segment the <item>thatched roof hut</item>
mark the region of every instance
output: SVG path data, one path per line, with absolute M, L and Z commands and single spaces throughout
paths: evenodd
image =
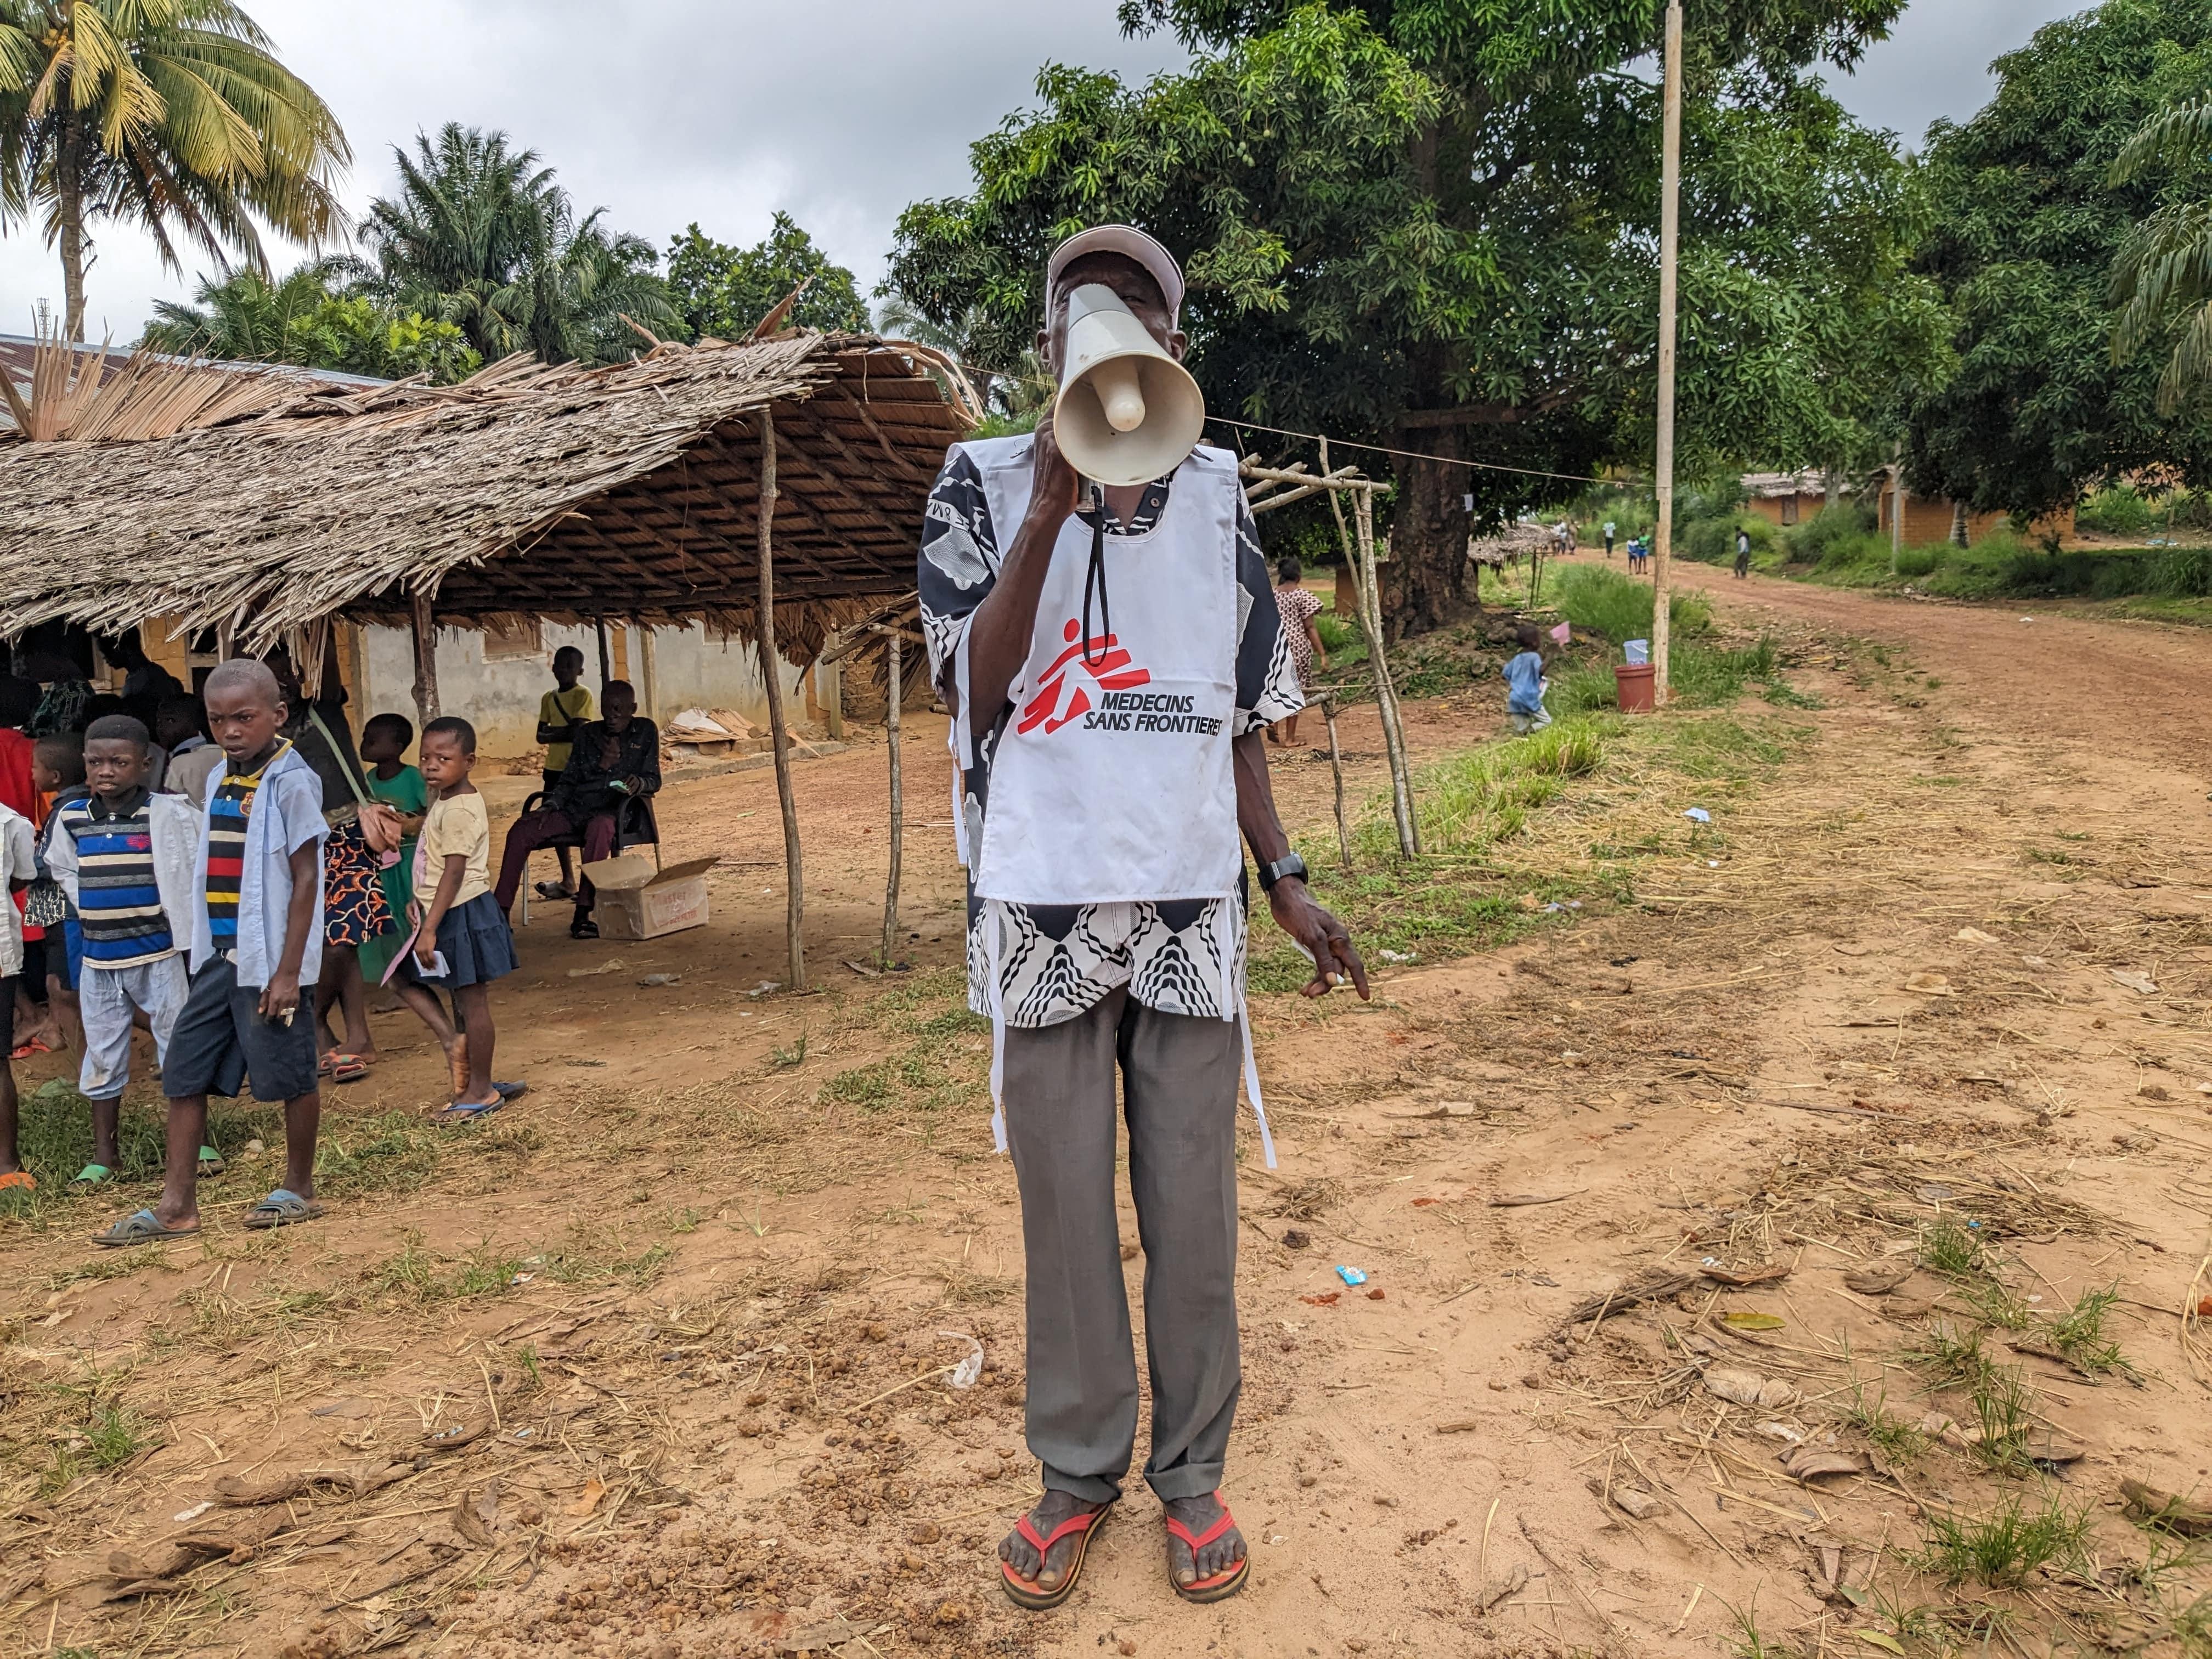
M 792 332 L 754 344 L 664 345 L 633 362 L 597 368 L 502 362 L 457 386 L 317 386 L 230 422 L 137 442 L 0 442 L 0 635 L 57 619 L 104 630 L 161 616 L 179 629 L 223 628 L 242 648 L 259 648 L 331 617 L 404 623 L 430 596 L 440 623 L 477 623 L 508 615 L 657 623 L 695 619 L 750 637 L 756 604 L 760 410 L 774 406 L 779 482 L 774 516 L 779 647 L 808 656 L 827 627 L 910 587 L 926 493 L 945 449 L 975 423 L 958 373 L 920 349 L 864 336 Z

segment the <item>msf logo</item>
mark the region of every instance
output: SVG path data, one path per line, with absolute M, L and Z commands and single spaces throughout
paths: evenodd
M 1079 640 L 1080 624 L 1070 617 L 1062 633 L 1069 646 L 1043 671 L 1037 695 L 1023 708 L 1017 731 L 1024 735 L 1040 726 L 1048 736 L 1092 710 L 1092 702 L 1086 686 L 1078 683 L 1061 706 L 1071 671 L 1079 666 L 1103 692 L 1125 690 L 1147 684 L 1151 678 L 1148 670 L 1131 667 L 1132 654 L 1119 645 L 1117 636 L 1109 634 Z

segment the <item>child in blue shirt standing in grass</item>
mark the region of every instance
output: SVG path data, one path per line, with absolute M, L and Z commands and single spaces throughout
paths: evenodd
M 1549 725 L 1552 720 L 1542 702 L 1547 688 L 1539 631 L 1533 624 L 1522 624 L 1515 635 L 1521 651 L 1507 663 L 1503 672 L 1508 690 L 1508 714 L 1515 733 L 1523 735 Z

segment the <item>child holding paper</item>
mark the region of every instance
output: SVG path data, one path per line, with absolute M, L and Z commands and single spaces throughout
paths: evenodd
M 420 917 L 409 949 L 395 963 L 394 987 L 402 1000 L 429 1025 L 453 1063 L 454 1097 L 433 1121 L 458 1123 L 495 1112 L 526 1085 L 495 1084 L 491 1076 L 495 1036 L 489 998 L 489 983 L 519 966 L 507 921 L 492 894 L 489 873 L 489 823 L 483 799 L 470 781 L 476 757 L 476 733 L 469 721 L 446 716 L 424 726 L 419 750 L 422 775 L 437 795 L 426 817 L 417 844 L 412 913 Z M 431 988 L 446 988 L 453 998 L 459 1030 L 447 1021 Z

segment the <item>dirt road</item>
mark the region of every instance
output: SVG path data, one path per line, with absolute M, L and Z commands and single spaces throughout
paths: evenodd
M 1244 1138 L 1243 1400 L 1226 1490 L 1256 1558 L 1245 1595 L 1198 1610 L 1169 1593 L 1156 1509 L 1137 1483 L 1064 1610 L 1020 1615 L 993 1588 L 992 1549 L 1036 1488 L 1023 1443 L 1019 1221 L 980 1097 L 988 1040 L 959 1006 L 957 883 L 940 842 L 916 835 L 912 974 L 860 975 L 881 882 L 880 751 L 860 748 L 800 769 L 822 991 L 780 994 L 781 886 L 764 774 L 680 786 L 664 811 L 674 851 L 723 851 L 715 928 L 639 947 L 578 946 L 541 921 L 500 1020 L 534 1094 L 477 1130 L 434 1134 L 410 1118 L 436 1070 L 396 1018 L 374 1081 L 333 1099 L 325 1222 L 266 1237 L 237 1228 L 275 1154 L 237 1146 L 198 1243 L 93 1259 L 81 1235 L 122 1202 L 67 1200 L 1 1234 L 0 1642 L 30 1650 L 690 1656 L 748 1653 L 1234 1656 L 1699 1654 L 1743 1648 L 1936 1655 L 1995 1640 L 2179 1654 L 2174 1619 L 2209 1583 L 2124 1518 L 2120 1479 L 2203 1496 L 2212 1358 L 2200 1324 L 2212 1161 L 2212 844 L 2197 767 L 2212 637 L 1749 582 L 1689 567 L 1735 623 L 1776 632 L 1808 708 L 1759 704 L 1633 728 L 1485 859 L 1590 895 L 1507 951 L 1386 969 L 1374 1004 L 1260 998 L 1253 1012 L 1282 1167 Z M 1497 734 L 1492 696 L 1411 708 L 1416 749 L 1431 757 Z M 1273 777 L 1312 846 L 1327 843 L 1327 765 L 1278 755 Z M 918 739 L 908 786 L 918 820 L 942 817 L 942 750 Z M 2048 1551 L 1996 1554 L 2006 1514 L 2039 1522 Z M 1372 788 L 1372 728 L 1353 714 L 1345 737 Z M 945 1386 L 972 1336 L 986 1356 L 976 1387 Z M 1149 1270 L 1125 1210 L 1132 1300 Z

